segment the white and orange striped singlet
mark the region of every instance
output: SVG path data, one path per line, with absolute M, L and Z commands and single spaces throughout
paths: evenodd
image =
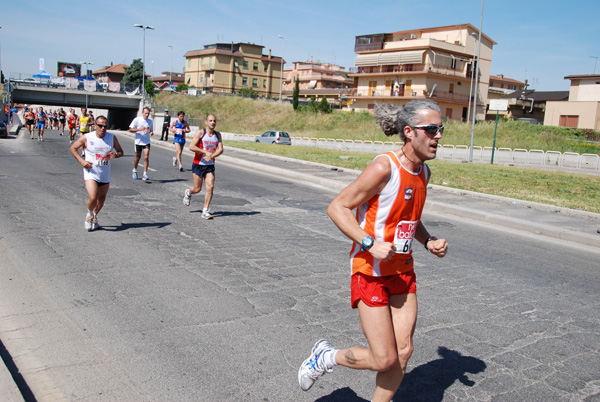
M 412 250 L 412 242 L 420 220 L 426 197 L 429 169 L 424 163 L 416 174 L 403 167 L 395 152 L 387 152 L 376 157 L 385 157 L 389 159 L 391 166 L 391 174 L 388 182 L 382 191 L 356 209 L 358 224 L 377 241 L 394 243 L 396 247 L 396 254 L 388 261 L 376 260 L 368 251 L 360 251 L 361 246 L 354 242 L 350 254 L 350 259 L 352 274 L 359 273 L 376 277 L 392 275 L 411 271 L 413 267 Z

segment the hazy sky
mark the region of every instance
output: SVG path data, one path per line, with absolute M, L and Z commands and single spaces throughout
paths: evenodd
M 195 1 L 185 0 L 171 2 L 154 0 L 52 1 L 3 2 L 0 18 L 1 67 L 7 77 L 20 73 L 33 74 L 39 73 L 39 59 L 44 58 L 46 71 L 56 75 L 56 61 L 72 62 L 89 61 L 94 63 L 92 71 L 114 63 L 130 64 L 134 58 L 142 58 L 143 32 L 133 24 L 153 25 L 155 31 L 146 30 L 146 73 L 157 75 L 170 69 L 172 44 L 172 71 L 184 72 L 184 53 L 217 42 L 249 42 L 265 46 L 264 53 L 271 49 L 273 55 L 280 56 L 283 51 L 286 62 L 313 60 L 338 64 L 347 67 L 354 67 L 354 39 L 359 35 L 468 23 L 479 29 L 482 0 L 317 1 L 245 0 Z M 568 75 L 600 73 L 600 22 L 600 0 L 572 0 L 567 3 L 543 0 L 485 0 L 482 31 L 498 43 L 493 50 L 491 73 L 529 82 L 535 90 L 568 90 L 570 81 L 563 78 Z

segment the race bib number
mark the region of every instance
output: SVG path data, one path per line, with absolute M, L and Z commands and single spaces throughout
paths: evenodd
M 96 157 L 95 164 L 97 166 L 107 166 L 109 163 L 110 158 L 110 154 L 96 154 L 95 157 Z
M 82 130 L 86 130 L 88 126 L 88 123 L 86 122 L 81 122 L 80 127 Z
M 395 235 L 394 244 L 396 248 L 396 253 L 402 254 L 406 254 L 410 253 L 412 247 L 412 243 L 415 234 L 418 221 L 401 221 L 397 226 Z
M 176 128 L 175 130 L 175 134 L 179 136 L 181 136 L 183 132 L 183 129 L 179 128 Z

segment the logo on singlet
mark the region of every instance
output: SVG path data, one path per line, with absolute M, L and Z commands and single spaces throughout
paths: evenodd
M 407 186 L 409 187 L 405 188 L 405 201 L 408 201 L 412 199 L 413 194 L 413 190 L 412 186 Z

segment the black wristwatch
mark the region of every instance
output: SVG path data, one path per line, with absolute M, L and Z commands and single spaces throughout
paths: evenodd
M 424 246 L 427 251 L 429 251 L 429 249 L 427 247 L 428 242 L 432 240 L 438 240 L 438 238 L 434 236 L 431 236 L 427 238 L 424 243 Z
M 369 249 L 373 246 L 374 242 L 374 238 L 372 236 L 368 235 L 362 239 L 361 246 L 361 251 L 364 251 Z

